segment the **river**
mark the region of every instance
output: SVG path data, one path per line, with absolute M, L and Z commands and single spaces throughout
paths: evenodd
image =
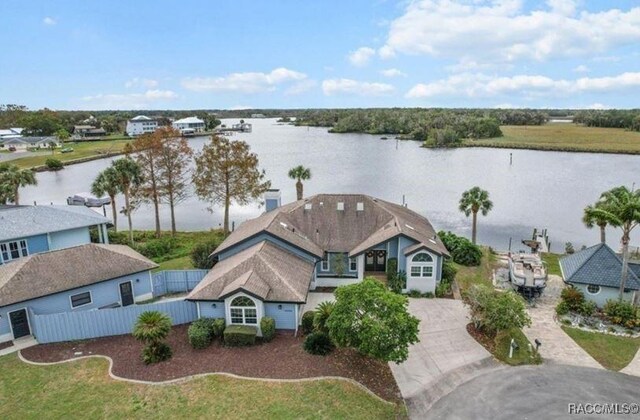
M 512 237 L 515 249 L 520 249 L 520 239 L 531 237 L 533 227 L 548 229 L 553 251 L 563 252 L 565 242 L 572 242 L 576 248 L 599 241 L 599 229 L 586 229 L 581 221 L 583 208 L 597 199 L 602 191 L 621 185 L 630 186 L 639 180 L 638 171 L 640 156 L 480 148 L 467 148 L 440 150 L 420 148 L 417 141 L 380 140 L 380 136 L 361 134 L 329 134 L 326 128 L 300 127 L 278 124 L 275 119 L 248 119 L 253 125 L 253 132 L 236 134 L 231 138 L 245 140 L 257 155 L 274 188 L 281 188 L 283 204 L 295 199 L 295 183 L 287 177 L 288 169 L 299 164 L 311 168 L 313 178 L 304 184 L 305 196 L 320 193 L 362 193 L 399 203 L 405 198 L 408 207 L 428 217 L 436 229 L 450 230 L 469 237 L 471 220 L 457 210 L 460 193 L 476 184 L 489 191 L 495 208 L 485 217 L 479 215 L 478 242 L 506 250 Z M 66 167 L 63 171 L 38 173 L 38 186 L 24 188 L 21 194 L 22 203 L 63 204 L 67 196 L 90 189 L 90 184 L 98 172 L 110 164 L 111 158 Z M 221 226 L 222 209 L 218 207 L 209 212 L 207 204 L 192 196 L 176 209 L 178 230 L 201 230 Z M 245 206 L 232 205 L 230 217 L 236 224 L 260 214 L 264 210 L 257 203 Z M 134 212 L 134 229 L 153 229 L 153 209 L 148 205 Z M 615 250 L 619 247 L 620 230 L 608 229 L 608 242 Z M 209 138 L 195 137 L 189 140 L 194 150 L 199 150 Z M 163 229 L 169 229 L 169 210 L 163 205 L 161 219 Z M 122 215 L 119 219 L 120 230 L 125 228 L 126 220 Z M 121 197 L 117 205 L 121 208 L 123 201 Z M 640 239 L 639 232 L 632 239 Z M 229 124 L 238 120 L 222 121 Z M 510 152 L 514 159 L 510 165 Z

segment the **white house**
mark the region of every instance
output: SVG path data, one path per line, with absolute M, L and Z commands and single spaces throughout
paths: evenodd
M 200 119 L 195 116 L 177 120 L 172 123 L 172 127 L 180 131 L 181 133 L 186 134 L 202 132 L 206 130 L 206 125 L 204 120 Z
M 132 137 L 139 136 L 143 134 L 150 133 L 154 132 L 158 127 L 158 122 L 151 118 L 146 116 L 140 115 L 128 120 L 126 127 L 126 132 L 128 136 Z
M 22 137 L 22 134 L 23 128 L 10 128 L 8 129 L 0 129 L 0 140 L 5 139 Z

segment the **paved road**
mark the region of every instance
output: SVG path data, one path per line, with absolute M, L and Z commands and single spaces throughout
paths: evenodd
M 389 363 L 412 418 L 420 418 L 426 413 L 433 402 L 459 385 L 476 376 L 501 367 L 482 346 L 466 332 L 467 316 L 468 312 L 461 301 L 448 299 L 409 299 L 409 311 L 421 320 L 419 337 L 420 342 L 410 347 L 408 360 L 400 365 Z
M 10 153 L 0 153 L 0 162 L 13 160 L 18 159 L 25 157 L 43 155 L 48 154 L 51 152 L 43 151 L 34 152 L 26 151 L 18 151 Z
M 568 416 L 568 407 L 569 403 L 640 403 L 640 378 L 606 370 L 562 365 L 542 365 L 512 368 L 491 372 L 467 382 L 435 403 L 425 418 L 434 419 L 489 419 L 493 420 L 510 419 L 534 419 L 591 418 L 584 415 Z M 634 416 L 616 416 L 616 418 L 639 418 L 638 413 Z M 611 418 L 611 416 L 600 415 L 592 418 Z

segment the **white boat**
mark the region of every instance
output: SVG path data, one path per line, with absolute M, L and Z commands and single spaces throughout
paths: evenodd
M 540 292 L 546 285 L 548 276 L 546 264 L 537 253 L 527 254 L 523 252 L 509 255 L 509 270 L 511 283 L 519 289 L 538 289 Z

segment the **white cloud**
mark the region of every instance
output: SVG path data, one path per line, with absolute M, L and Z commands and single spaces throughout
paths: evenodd
M 581 73 L 586 73 L 590 71 L 589 67 L 585 65 L 577 65 L 573 70 L 574 72 Z
M 385 44 L 377 51 L 382 58 L 389 58 L 399 53 L 413 55 L 427 55 L 481 63 L 511 62 L 519 60 L 543 61 L 558 57 L 591 56 L 605 52 L 614 47 L 634 44 L 640 41 L 640 6 L 626 11 L 615 9 L 593 12 L 583 10 L 577 11 L 575 2 L 563 0 L 549 0 L 546 6 L 526 11 L 521 0 L 478 0 L 463 2 L 448 0 L 422 0 L 409 2 L 404 14 L 391 23 Z
M 389 68 L 391 69 L 386 69 L 379 72 L 383 75 L 383 76 L 391 78 L 398 77 L 405 77 L 408 75 L 407 74 L 395 68 Z
M 54 18 L 50 17 L 45 17 L 43 20 L 43 22 L 44 24 L 49 26 L 56 25 L 57 23 L 57 22 Z
M 115 94 L 100 94 L 88 96 L 81 98 L 83 102 L 90 104 L 95 109 L 139 109 L 148 107 L 154 103 L 170 101 L 177 99 L 178 95 L 174 92 L 170 90 L 162 90 L 154 89 L 141 93 Z
M 348 58 L 351 64 L 355 66 L 362 66 L 366 65 L 369 61 L 375 54 L 375 50 L 369 47 L 362 47 L 354 51 L 349 54 Z
M 329 96 L 339 94 L 351 94 L 363 96 L 378 96 L 387 95 L 393 93 L 395 89 L 392 85 L 381 83 L 372 83 L 342 78 L 344 79 L 334 79 L 324 80 L 322 84 L 322 88 L 325 95 Z
M 601 103 L 594 103 L 586 107 L 587 109 L 602 110 L 607 109 L 611 109 L 611 107 L 603 104 Z
M 306 79 L 295 83 L 291 86 L 285 90 L 284 95 L 298 95 L 306 92 L 314 88 L 318 84 L 316 80 Z
M 628 72 L 616 76 L 602 77 L 595 78 L 585 77 L 574 80 L 554 79 L 539 75 L 519 75 L 502 77 L 490 76 L 480 73 L 470 73 L 458 74 L 428 83 L 421 83 L 414 86 L 405 94 L 406 98 L 426 98 L 447 96 L 452 97 L 493 97 L 501 95 L 523 95 L 527 97 L 552 96 L 561 96 L 578 93 L 603 93 L 634 88 L 640 88 L 640 72 Z
M 236 92 L 249 94 L 267 92 L 276 90 L 277 86 L 283 84 L 304 80 L 308 77 L 306 74 L 280 67 L 274 70 L 269 73 L 255 72 L 233 73 L 220 77 L 188 78 L 183 79 L 181 83 L 184 88 L 193 91 Z
M 253 106 L 245 105 L 236 105 L 229 108 L 231 110 L 241 110 L 254 109 L 254 107 Z
M 159 83 L 158 81 L 153 79 L 141 78 L 136 77 L 132 79 L 131 79 L 124 83 L 126 88 L 139 87 L 143 87 L 151 89 L 157 87 Z

